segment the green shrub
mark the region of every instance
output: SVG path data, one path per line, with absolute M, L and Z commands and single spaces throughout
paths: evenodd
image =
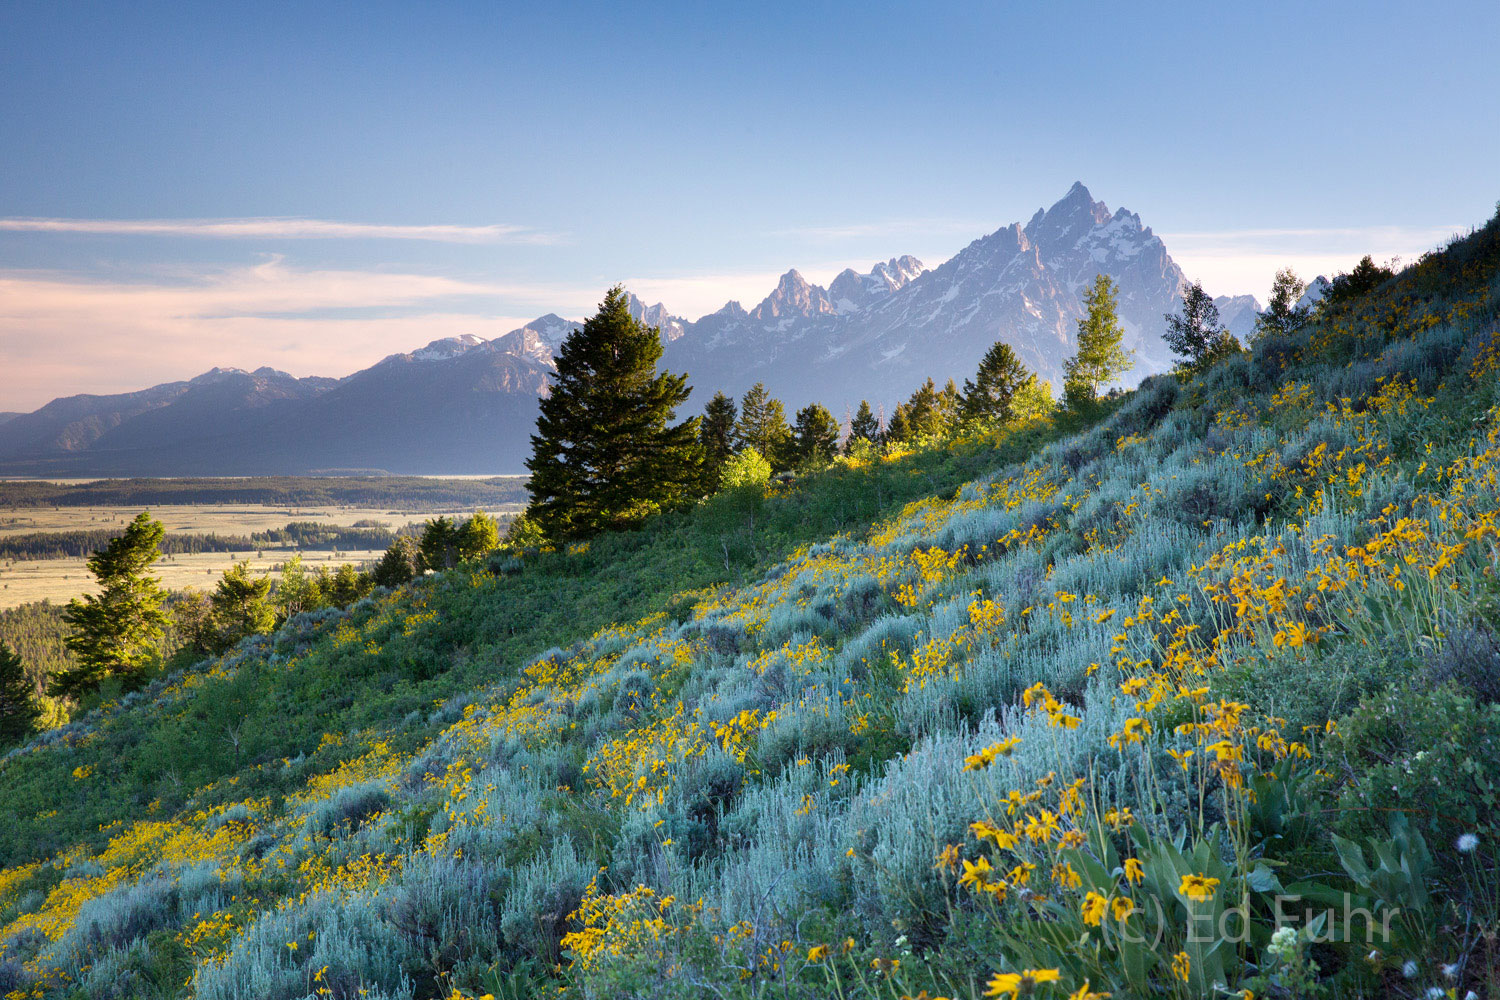
M 1500 827 L 1500 705 L 1483 705 L 1451 684 L 1432 688 L 1418 685 L 1392 686 L 1366 698 L 1340 723 L 1332 751 L 1350 780 L 1341 797 L 1340 827 L 1359 834 L 1387 830 L 1391 813 L 1404 813 L 1412 825 L 1440 843 L 1452 843 L 1464 832 L 1494 838 Z

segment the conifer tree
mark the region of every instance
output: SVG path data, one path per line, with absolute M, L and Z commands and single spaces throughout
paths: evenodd
M 1065 363 L 1065 394 L 1070 404 L 1075 406 L 1090 403 L 1097 399 L 1099 387 L 1127 372 L 1134 366 L 1133 352 L 1123 347 L 1123 330 L 1117 318 L 1117 289 L 1108 275 L 1100 273 L 1082 299 L 1087 314 L 1077 321 L 1077 353 Z
M 235 564 L 224 573 L 209 600 L 216 637 L 216 650 L 221 651 L 231 648 L 242 639 L 252 635 L 269 632 L 275 625 L 275 611 L 270 599 L 271 581 L 269 577 L 253 578 L 248 569 L 248 562 L 244 561 Z
M 822 466 L 831 461 L 838 449 L 839 425 L 830 412 L 822 404 L 812 403 L 800 409 L 797 414 L 793 435 L 793 451 L 797 464 L 805 466 Z
M 953 386 L 951 397 L 945 395 L 945 390 L 939 390 L 933 378 L 929 377 L 913 394 L 904 405 L 905 409 L 904 417 L 905 429 L 903 440 L 918 436 L 938 434 L 948 426 L 944 410 L 956 407 L 957 388 Z M 893 414 L 892 424 L 897 423 Z
M 704 480 L 711 490 L 717 488 L 721 479 L 724 463 L 735 453 L 735 430 L 737 411 L 735 401 L 721 391 L 716 393 L 707 405 L 699 429 L 699 439 L 704 455 Z
M 27 676 L 21 658 L 5 644 L 0 643 L 0 751 L 26 739 L 35 729 L 42 710 L 36 700 L 33 684 Z
M 71 600 L 62 617 L 74 630 L 65 642 L 77 657 L 77 665 L 54 675 L 48 689 L 54 696 L 77 697 L 96 689 L 107 677 L 118 676 L 129 683 L 138 679 L 160 656 L 161 644 L 169 618 L 162 607 L 165 596 L 157 580 L 146 573 L 160 556 L 159 545 L 166 529 L 144 511 L 133 520 L 124 533 L 93 554 L 86 563 L 101 587 L 101 593 Z
M 850 434 L 844 445 L 846 453 L 860 441 L 874 443 L 879 440 L 881 430 L 879 422 L 867 400 L 862 400 L 850 424 Z
M 369 576 L 360 572 L 352 564 L 344 563 L 331 575 L 324 575 L 321 586 L 331 605 L 341 608 L 345 608 L 368 595 L 374 583 Z
M 420 573 L 421 554 L 414 540 L 409 536 L 401 536 L 394 541 L 376 564 L 371 573 L 372 579 L 376 585 L 392 588 L 405 584 L 416 578 Z
M 974 380 L 965 382 L 963 397 L 962 417 L 968 420 L 994 420 L 1004 423 L 1014 418 L 1013 403 L 1017 392 L 1034 376 L 1021 362 L 1011 346 L 998 340 L 986 353 L 979 364 Z
M 946 429 L 957 424 L 961 418 L 963 399 L 962 395 L 954 379 L 950 377 L 937 397 L 937 412 L 942 424 L 942 429 Z
M 457 544 L 459 527 L 453 519 L 446 515 L 426 520 L 418 545 L 422 567 L 437 572 L 453 568 L 458 561 Z
M 763 383 L 757 382 L 742 398 L 739 417 L 735 427 L 737 449 L 752 447 L 777 469 L 786 468 L 787 446 L 791 433 L 786 420 L 784 407 L 781 401 L 770 396 Z
M 903 443 L 909 440 L 912 435 L 912 428 L 908 417 L 909 407 L 906 403 L 896 405 L 888 421 L 884 436 L 885 440 L 890 442 Z
M 1182 359 L 1183 368 L 1187 371 L 1199 370 L 1225 353 L 1233 336 L 1221 325 L 1218 309 L 1199 283 L 1194 282 L 1186 291 L 1180 313 L 1164 315 L 1167 328 L 1162 339 L 1170 349 Z
M 521 550 L 539 548 L 545 544 L 546 540 L 540 529 L 532 519 L 523 512 L 514 517 L 508 525 L 504 537 L 504 545 L 511 550 Z
M 674 424 L 675 411 L 691 394 L 685 376 L 656 372 L 662 349 L 659 330 L 644 325 L 631 316 L 625 291 L 616 285 L 608 293 L 598 312 L 564 341 L 557 356 L 557 372 L 542 403 L 530 460 L 528 516 L 555 542 L 586 538 L 604 530 L 634 527 L 655 511 L 679 508 L 700 494 L 703 462 L 696 417 Z

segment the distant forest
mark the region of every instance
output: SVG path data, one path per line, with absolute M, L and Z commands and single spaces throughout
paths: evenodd
M 63 484 L 26 480 L 0 480 L 0 507 L 21 508 L 76 506 L 138 506 L 231 503 L 296 506 L 349 506 L 382 507 L 409 511 L 493 509 L 526 502 L 525 477 L 501 477 L 472 480 L 396 476 L 382 477 L 286 477 L 174 479 L 107 479 L 87 483 Z
M 289 522 L 285 527 L 256 532 L 248 536 L 192 533 L 168 533 L 161 541 L 160 550 L 167 555 L 212 552 L 243 552 L 262 549 L 296 549 L 344 551 L 385 549 L 400 535 L 417 535 L 420 529 L 414 526 L 395 531 L 378 522 L 362 521 L 353 526 L 341 526 L 305 521 Z M 0 560 L 40 560 L 71 557 L 85 557 L 100 549 L 121 533 L 118 528 L 27 533 L 0 537 Z

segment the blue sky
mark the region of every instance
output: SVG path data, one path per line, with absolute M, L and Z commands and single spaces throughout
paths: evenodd
M 495 336 L 544 311 L 582 317 L 615 280 L 689 318 L 736 298 L 753 305 L 789 266 L 816 280 L 904 252 L 935 265 L 977 236 L 1028 216 L 1081 179 L 1098 199 L 1139 212 L 1189 274 L 1216 293 L 1265 292 L 1273 269 L 1287 262 L 1310 274 L 1349 265 L 1362 252 L 1410 257 L 1492 214 L 1500 194 L 1499 4 L 945 4 L 130 4 L 8 1 L 0 10 L 0 321 L 0 410 L 30 409 L 61 393 L 134 389 L 220 364 L 338 375 L 455 332 Z

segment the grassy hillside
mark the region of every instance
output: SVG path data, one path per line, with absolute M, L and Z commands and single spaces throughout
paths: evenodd
M 1492 989 L 1497 907 L 1494 802 L 1500 771 L 1500 616 L 1494 572 L 1499 532 L 1500 220 L 1288 338 L 1268 340 L 1189 383 L 1153 378 L 1091 428 L 1036 425 L 998 441 L 952 441 L 867 467 L 839 467 L 769 498 L 741 493 L 588 547 L 443 575 L 337 614 L 306 618 L 57 731 L 0 762 L 0 986 L 25 996 L 368 997 L 532 996 L 560 987 L 575 997 L 1080 996 L 1382 996 Z M 1370 942 L 1342 916 L 1273 937 L 1278 896 L 1300 895 L 1295 914 L 1346 897 L 1389 929 Z

